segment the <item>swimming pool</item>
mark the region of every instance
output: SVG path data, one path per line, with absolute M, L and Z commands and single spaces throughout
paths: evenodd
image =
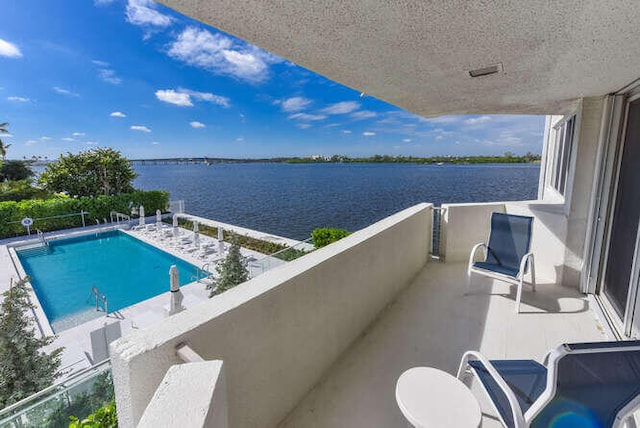
M 141 241 L 123 232 L 117 230 L 50 241 L 49 246 L 36 249 L 15 250 L 26 273 L 30 276 L 33 288 L 54 331 L 61 331 L 105 314 L 95 310 L 95 298 L 91 293 L 92 286 L 97 287 L 107 298 L 109 312 L 114 312 L 165 292 L 169 291 L 169 267 L 175 263 L 179 272 L 180 286 L 192 282 L 192 276 L 196 274 L 197 267 Z

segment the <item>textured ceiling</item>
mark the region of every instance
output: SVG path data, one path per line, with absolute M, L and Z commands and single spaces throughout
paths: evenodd
M 489 1 L 452 0 L 446 1 L 400 0 L 160 0 L 167 6 L 343 84 L 423 116 L 472 113 L 561 113 L 578 98 L 601 95 L 616 91 L 640 77 L 640 0 Z M 504 73 L 471 79 L 468 70 L 502 62 Z

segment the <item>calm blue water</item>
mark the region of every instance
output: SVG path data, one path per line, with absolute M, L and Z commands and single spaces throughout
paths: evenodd
M 107 296 L 109 311 L 113 312 L 160 294 L 169 290 L 169 269 L 172 264 L 177 265 L 180 275 L 180 285 L 188 284 L 196 270 L 194 266 L 123 233 L 118 231 L 112 231 L 98 235 L 92 234 L 81 237 L 50 241 L 50 252 L 36 255 L 28 255 L 30 251 L 18 252 L 21 263 L 27 274 L 31 276 L 31 283 L 55 332 L 69 327 L 78 322 L 69 322 L 70 318 L 85 321 L 101 314 L 95 312 L 95 299 L 89 298 L 92 286 L 97 286 L 100 291 Z
M 535 164 L 507 165 L 441 165 L 385 164 L 304 164 L 298 165 L 260 163 L 254 164 L 176 165 L 136 165 L 139 176 L 134 183 L 135 187 L 147 190 L 162 189 L 169 191 L 173 200 L 184 199 L 187 212 L 228 223 L 298 239 L 307 239 L 314 228 L 329 226 L 355 231 L 398 211 L 421 202 L 443 203 L 523 200 L 536 199 L 540 166 Z

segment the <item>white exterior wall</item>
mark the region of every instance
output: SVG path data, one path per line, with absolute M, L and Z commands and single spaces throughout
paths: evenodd
M 441 254 L 444 254 L 445 261 L 449 262 L 464 261 L 468 260 L 472 247 L 479 242 L 487 242 L 490 229 L 490 218 L 492 212 L 505 213 L 505 202 L 492 203 L 452 204 L 441 204 L 445 210 L 442 225 L 442 245 Z
M 182 428 L 186 427 L 195 428 L 227 428 L 227 406 L 225 382 L 222 361 L 208 361 L 204 362 L 193 362 L 171 366 L 145 411 L 143 416 L 136 428 Z
M 185 342 L 206 360 L 224 360 L 227 389 L 229 427 L 274 427 L 288 414 L 348 347 L 424 266 L 430 256 L 432 226 L 432 205 L 423 203 L 400 212 L 337 242 L 251 280 L 199 306 L 176 315 L 149 329 L 138 331 L 111 344 L 111 352 L 119 420 L 123 427 L 134 426 L 140 419 L 145 408 L 170 367 L 180 362 L 175 351 L 176 345 Z

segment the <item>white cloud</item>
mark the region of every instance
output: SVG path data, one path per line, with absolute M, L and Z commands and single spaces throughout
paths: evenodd
M 56 86 L 55 86 L 51 89 L 55 92 L 59 94 L 74 97 L 78 97 L 81 96 L 77 93 L 76 93 L 64 88 Z
M 206 92 L 200 92 L 182 88 L 178 88 L 178 93 L 185 93 L 192 97 L 198 101 L 206 101 L 227 108 L 230 106 L 230 101 L 228 97 L 221 96 Z
M 10 101 L 21 102 L 28 102 L 30 98 L 26 98 L 18 96 L 10 96 L 6 99 Z
M 461 120 L 460 116 L 440 116 L 438 117 L 437 117 L 425 119 L 428 123 L 435 124 L 453 124 L 458 122 Z
M 66 138 L 61 138 L 62 141 L 66 141 L 71 142 L 75 141 L 74 139 L 69 137 L 64 137 Z
M 99 73 L 98 74 L 99 78 L 105 82 L 116 85 L 118 85 L 123 82 L 121 78 L 117 76 L 115 71 L 111 69 L 102 69 L 97 72 Z
M 26 147 L 27 146 L 31 146 L 34 145 L 38 143 L 36 140 L 29 140 L 25 142 Z
M 328 114 L 345 114 L 350 113 L 356 110 L 360 107 L 360 103 L 353 101 L 344 101 L 338 103 L 332 104 L 321 110 L 321 113 Z
M 42 136 L 41 135 L 40 140 L 44 141 L 48 141 L 52 139 L 51 137 L 47 136 Z
M 244 142 L 244 137 L 237 137 L 235 141 L 240 143 L 243 142 Z
M 372 118 L 377 116 L 377 113 L 372 111 L 367 110 L 363 110 L 361 111 L 357 111 L 351 114 L 350 115 L 351 118 L 358 120 Z
M 258 83 L 267 79 L 269 75 L 269 64 L 282 61 L 273 55 L 252 46 L 235 42 L 230 38 L 218 33 L 214 34 L 206 30 L 188 26 L 169 47 L 168 55 L 175 59 L 182 61 L 192 66 L 207 70 L 215 74 L 226 75 L 253 83 Z
M 476 117 L 470 118 L 465 120 L 464 123 L 468 125 L 480 125 L 488 122 L 492 120 L 491 116 L 485 115 L 483 116 Z
M 77 137 L 83 136 L 87 135 L 83 132 L 75 132 L 71 134 L 73 135 L 71 136 Z
M 350 134 L 353 132 L 350 130 L 342 130 L 342 133 L 346 134 Z
M 361 134 L 364 136 L 374 136 L 377 134 L 374 132 L 366 131 Z
M 161 101 L 180 106 L 185 107 L 190 107 L 194 106 L 188 93 L 178 92 L 172 89 L 167 90 L 159 90 L 155 92 L 156 97 Z
M 182 88 L 178 88 L 177 90 L 172 89 L 162 90 L 158 90 L 155 94 L 158 99 L 165 102 L 185 107 L 190 107 L 194 106 L 192 98 L 197 101 L 205 101 L 227 108 L 230 106 L 230 100 L 226 97 L 206 92 L 200 92 Z
M 151 131 L 151 129 L 145 126 L 138 125 L 134 125 L 130 127 L 131 130 L 143 132 L 148 133 L 152 132 Z
M 280 103 L 282 111 L 290 113 L 298 112 L 305 109 L 312 104 L 312 100 L 302 97 L 292 97 L 284 100 Z
M 408 138 L 406 138 L 402 140 L 403 142 L 408 143 L 412 141 L 412 139 Z
M 127 117 L 125 116 L 127 115 L 119 111 L 115 111 L 110 114 L 111 117 L 123 118 Z
M 293 119 L 311 121 L 317 121 L 326 119 L 328 117 L 325 115 L 319 115 L 303 113 L 296 113 L 288 116 L 289 119 Z
M 207 126 L 203 123 L 198 121 L 192 121 L 191 123 L 190 121 L 190 126 L 194 128 L 204 128 Z
M 92 146 L 98 145 L 98 142 L 94 141 L 88 141 L 84 143 L 87 145 Z
M 94 5 L 97 6 L 105 6 L 110 4 L 114 2 L 114 0 L 94 0 Z
M 105 68 L 110 66 L 110 63 L 104 61 L 98 60 L 92 60 L 92 63 L 100 67 L 101 67 Z
M 19 48 L 15 45 L 0 38 L 0 56 L 3 56 L 13 58 L 18 58 L 23 56 Z
M 127 21 L 134 25 L 145 26 L 167 27 L 171 24 L 172 20 L 171 18 L 155 10 L 156 4 L 150 0 L 129 0 L 126 9 L 126 15 Z
M 155 141 L 150 144 L 155 145 L 161 144 L 159 142 Z
M 307 129 L 311 127 L 312 127 L 312 125 L 307 123 L 300 123 L 296 125 L 296 126 L 301 129 Z

